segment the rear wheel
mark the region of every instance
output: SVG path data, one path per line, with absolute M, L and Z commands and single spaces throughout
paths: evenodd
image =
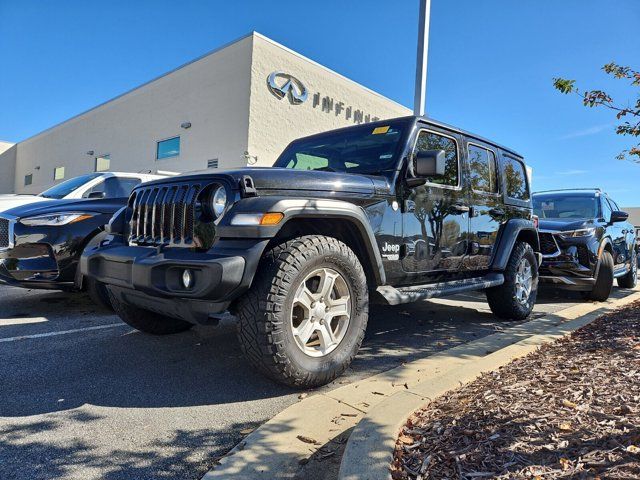
M 265 375 L 279 382 L 293 387 L 308 388 L 323 385 L 333 380 L 347 368 L 355 356 L 363 339 L 368 317 L 368 290 L 364 271 L 356 255 L 347 245 L 332 237 L 313 235 L 291 240 L 275 247 L 265 254 L 251 288 L 238 302 L 236 309 L 238 320 L 238 337 L 242 350 L 250 362 Z
M 634 288 L 637 284 L 638 262 L 637 254 L 634 247 L 633 252 L 630 261 L 630 270 L 625 276 L 618 278 L 617 282 L 619 287 L 626 288 Z
M 157 335 L 164 335 L 178 333 L 188 330 L 194 325 L 182 320 L 154 313 L 150 311 L 133 306 L 123 302 L 109 290 L 109 295 L 113 308 L 116 313 L 125 323 L 142 332 Z
M 501 285 L 487 289 L 486 294 L 489 305 L 493 313 L 501 319 L 508 319 L 521 320 L 527 318 L 534 307 L 537 295 L 538 279 L 538 267 L 535 254 L 531 246 L 524 242 L 517 242 L 514 247 L 511 256 L 504 272 L 505 282 Z
M 605 250 L 602 254 L 595 284 L 592 290 L 583 294 L 585 298 L 594 301 L 606 301 L 610 295 L 613 286 L 614 276 L 614 262 L 611 253 Z

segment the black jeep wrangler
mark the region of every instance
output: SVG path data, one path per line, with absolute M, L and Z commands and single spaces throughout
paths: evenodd
M 533 220 L 527 172 L 521 156 L 509 149 L 454 128 L 419 117 L 407 117 L 341 129 L 296 140 L 287 147 L 272 167 L 195 173 L 144 184 L 133 191 L 127 206 L 116 214 L 107 228 L 109 239 L 83 253 L 81 271 L 107 284 L 115 310 L 126 323 L 146 333 L 167 334 L 187 330 L 194 324 L 215 323 L 221 312 L 230 311 L 238 317 L 238 335 L 241 348 L 254 366 L 276 381 L 299 387 L 312 387 L 328 383 L 345 370 L 359 350 L 367 325 L 369 298 L 392 305 L 472 290 L 485 290 L 491 310 L 502 319 L 525 319 L 535 304 L 538 283 L 539 239 Z

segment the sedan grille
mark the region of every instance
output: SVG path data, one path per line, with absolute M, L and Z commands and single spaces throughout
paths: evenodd
M 161 185 L 135 189 L 128 203 L 132 209 L 129 242 L 140 245 L 168 245 L 187 246 L 193 243 L 195 219 L 195 204 L 201 188 L 199 184 L 175 184 L 173 185 Z
M 5 248 L 9 247 L 10 241 L 9 220 L 0 217 L 0 248 Z
M 559 250 L 559 248 L 553 234 L 546 232 L 539 232 L 540 247 L 542 255 L 551 255 L 557 253 Z

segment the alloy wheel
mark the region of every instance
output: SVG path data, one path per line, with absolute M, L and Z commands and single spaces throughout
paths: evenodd
M 350 290 L 344 277 L 334 269 L 328 268 L 318 268 L 307 275 L 297 288 L 293 299 L 291 315 L 291 327 L 297 346 L 307 355 L 314 357 L 320 357 L 328 355 L 338 346 L 345 336 L 349 324 L 351 313 L 351 301 Z
M 517 268 L 515 281 L 516 293 L 516 299 L 523 305 L 528 302 L 533 286 L 533 276 L 531 264 L 526 258 L 522 258 Z

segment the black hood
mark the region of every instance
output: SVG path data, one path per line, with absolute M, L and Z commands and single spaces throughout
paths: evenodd
M 193 172 L 165 179 L 145 183 L 144 185 L 154 184 L 173 183 L 177 181 L 211 179 L 225 177 L 234 185 L 238 185 L 243 176 L 250 176 L 253 180 L 259 195 L 261 191 L 321 191 L 365 194 L 382 193 L 389 191 L 388 180 L 384 177 L 346 173 L 267 167 L 254 167 L 241 169 L 212 171 L 208 170 Z
M 575 230 L 592 227 L 595 223 L 593 219 L 582 219 L 569 218 L 565 219 L 539 219 L 539 230 L 560 231 L 566 231 Z
M 106 214 L 113 213 L 126 204 L 128 198 L 117 198 L 115 199 L 56 199 L 19 206 L 8 210 L 4 213 L 17 217 L 22 218 L 30 216 L 43 215 L 60 212 L 90 212 Z

